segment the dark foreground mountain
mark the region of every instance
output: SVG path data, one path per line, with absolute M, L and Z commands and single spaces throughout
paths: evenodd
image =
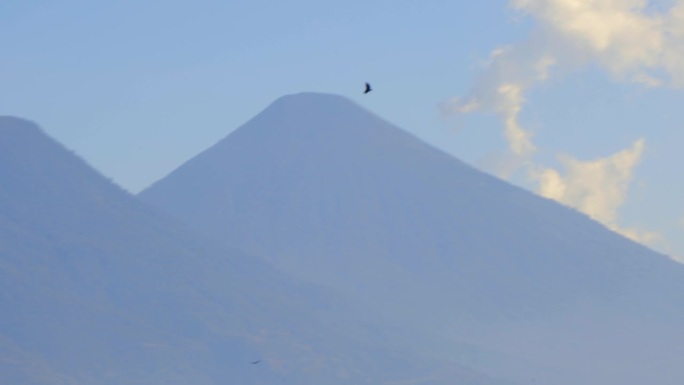
M 582 214 L 488 176 L 433 148 L 340 96 L 307 93 L 282 97 L 256 117 L 140 194 L 142 199 L 177 216 L 206 235 L 264 257 L 295 276 L 332 287 L 412 331 L 404 342 L 440 357 L 464 359 L 481 368 L 525 382 L 540 381 L 547 384 L 679 384 L 684 376 L 684 368 L 674 357 L 684 357 L 684 268 L 671 260 L 610 231 Z
M 0 117 L 0 384 L 32 385 L 83 384 L 95 385 L 144 384 L 154 385 L 277 384 L 344 384 L 411 383 L 415 379 L 427 379 L 429 384 L 500 384 L 458 364 L 395 347 L 379 327 L 362 320 L 364 315 L 320 287 L 300 284 L 256 258 L 207 242 L 116 187 L 44 134 L 34 124 L 17 118 Z

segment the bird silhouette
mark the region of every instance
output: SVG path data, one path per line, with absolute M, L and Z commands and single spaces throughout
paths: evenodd
M 365 89 L 364 94 L 366 94 L 372 91 L 372 89 L 369 83 L 366 82 L 365 85 L 366 88 Z
M 253 365 L 257 364 L 261 362 L 261 360 L 256 360 L 258 361 L 252 361 L 251 364 Z

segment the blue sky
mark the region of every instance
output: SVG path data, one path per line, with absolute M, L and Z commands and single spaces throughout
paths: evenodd
M 684 256 L 684 182 L 682 176 L 684 128 L 682 51 L 684 11 L 683 1 L 583 0 L 570 10 L 561 0 L 431 1 L 395 0 L 327 2 L 315 1 L 119 1 L 115 2 L 3 0 L 0 4 L 0 41 L 2 64 L 0 75 L 0 114 L 21 116 L 38 122 L 45 130 L 125 188 L 137 192 L 238 127 L 280 96 L 309 90 L 341 94 L 475 166 L 584 211 L 616 230 L 678 257 Z M 375 92 L 365 96 L 361 94 L 365 80 L 374 84 Z M 504 132 L 518 133 L 518 142 Z

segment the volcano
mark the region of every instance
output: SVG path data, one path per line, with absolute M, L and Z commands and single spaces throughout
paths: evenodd
M 647 382 L 672 385 L 684 378 L 684 370 L 672 358 L 684 354 L 684 269 L 680 264 L 613 232 L 579 212 L 492 177 L 435 148 L 341 96 L 311 93 L 284 96 L 232 133 L 142 192 L 139 198 L 181 220 L 208 237 L 267 260 L 293 276 L 326 287 L 416 333 L 416 338 L 406 342 L 427 353 L 451 359 L 465 359 L 476 367 L 526 383 L 539 380 L 549 384 L 641 384 Z M 468 351 L 457 340 L 486 350 Z
M 433 384 L 503 384 L 455 362 L 427 356 L 398 344 L 352 304 L 323 287 L 304 283 L 278 270 L 265 261 L 207 239 L 120 189 L 47 135 L 32 121 L 0 116 L 0 384 L 56 385 L 61 384 L 198 384 L 371 384 L 430 377 Z

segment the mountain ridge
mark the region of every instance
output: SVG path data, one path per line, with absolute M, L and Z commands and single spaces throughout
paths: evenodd
M 275 383 L 292 384 L 323 382 L 335 384 L 370 383 L 434 375 L 436 384 L 446 384 L 455 378 L 471 384 L 503 384 L 455 362 L 431 362 L 418 353 L 388 345 L 381 334 L 372 331 L 354 307 L 326 289 L 302 283 L 274 269 L 260 259 L 210 241 L 120 189 L 27 120 L 0 118 L 0 308 L 8 310 L 0 318 L 0 383 L 43 384 L 86 383 L 100 385 L 128 383 L 213 385 L 225 382 L 251 384 Z M 262 361 L 257 367 L 248 364 L 256 359 Z
M 330 287 L 414 329 L 433 330 L 443 338 L 482 344 L 516 355 L 515 345 L 530 359 L 556 366 L 566 354 L 581 363 L 582 370 L 566 367 L 567 380 L 549 376 L 548 383 L 573 383 L 597 369 L 600 354 L 616 356 L 602 363 L 613 369 L 623 366 L 629 349 L 612 350 L 614 346 L 587 336 L 604 335 L 619 340 L 612 324 L 622 324 L 625 330 L 639 330 L 635 325 L 669 325 L 658 332 L 658 341 L 683 340 L 676 326 L 684 320 L 684 266 L 617 234 L 583 214 L 482 173 L 418 139 L 342 97 L 307 93 L 283 97 L 220 141 L 137 195 L 145 201 L 183 220 L 207 236 L 263 257 L 294 276 Z M 577 327 L 577 337 L 585 357 L 570 354 L 572 349 L 562 332 Z M 614 373 L 605 373 L 605 380 L 618 383 Z M 634 384 L 639 373 L 632 373 L 624 378 Z M 554 342 L 570 350 L 554 351 Z M 683 374 L 669 371 L 673 379 Z

